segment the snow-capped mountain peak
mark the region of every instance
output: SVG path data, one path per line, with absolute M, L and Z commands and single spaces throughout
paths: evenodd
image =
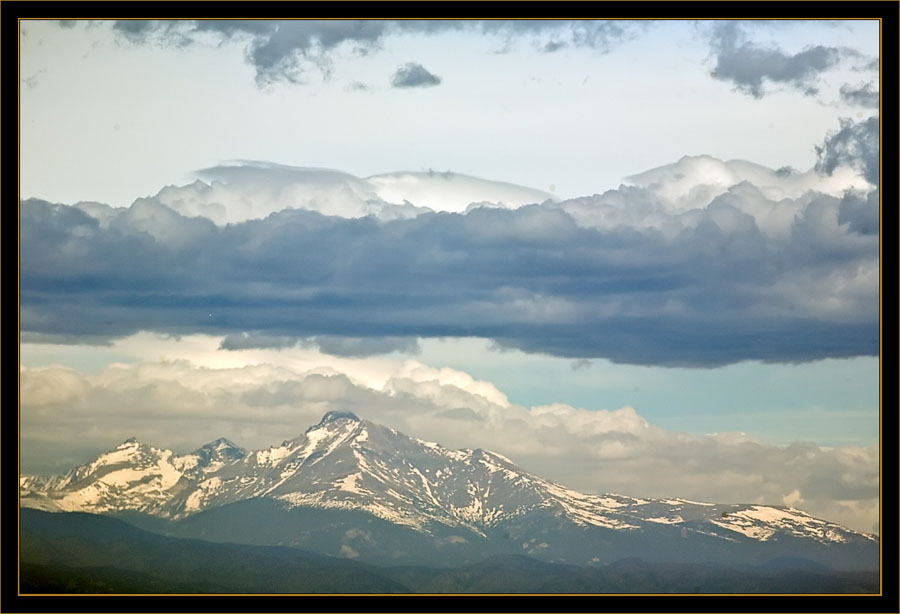
M 328 411 L 317 424 L 312 426 L 307 429 L 307 433 L 311 431 L 319 429 L 329 424 L 341 421 L 360 422 L 360 420 L 354 413 L 347 411 Z
M 268 500 L 286 510 L 316 509 L 360 513 L 427 536 L 450 531 L 455 539 L 493 539 L 497 535 L 526 535 L 539 530 L 543 541 L 524 541 L 524 554 L 548 556 L 556 547 L 550 533 L 595 535 L 632 535 L 639 541 L 652 534 L 663 540 L 700 538 L 723 544 L 783 544 L 795 540 L 830 547 L 877 543 L 877 539 L 813 517 L 793 508 L 775 506 L 701 503 L 678 499 L 647 499 L 614 494 L 584 494 L 531 474 L 500 454 L 481 449 L 450 450 L 359 418 L 351 412 L 331 411 L 301 435 L 264 450 L 247 451 L 223 437 L 183 456 L 130 439 L 86 464 L 56 478 L 23 477 L 20 481 L 21 505 L 56 511 L 86 511 L 96 513 L 136 511 L 176 521 L 209 510 L 252 500 Z

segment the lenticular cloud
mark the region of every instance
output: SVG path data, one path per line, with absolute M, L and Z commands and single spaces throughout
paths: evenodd
M 201 170 L 197 182 L 183 186 L 167 186 L 152 199 L 186 216 L 207 218 L 219 225 L 263 218 L 273 213 L 287 209 L 302 209 L 345 218 L 373 216 L 383 220 L 409 218 L 430 211 L 463 212 L 473 203 L 511 208 L 550 199 L 551 195 L 542 191 L 522 186 L 478 178 L 449 171 L 398 172 L 359 178 L 344 172 L 330 169 L 294 167 L 262 162 L 243 162 Z

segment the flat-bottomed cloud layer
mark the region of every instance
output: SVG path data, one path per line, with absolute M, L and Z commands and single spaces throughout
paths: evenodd
M 335 353 L 379 351 L 379 338 L 485 337 L 502 346 L 572 358 L 607 358 L 617 362 L 678 366 L 715 366 L 744 360 L 791 361 L 878 354 L 878 196 L 870 183 L 868 125 L 848 122 L 821 147 L 821 168 L 833 174 L 777 172 L 753 164 L 696 157 L 633 177 L 634 184 L 584 198 L 507 207 L 504 202 L 475 204 L 464 212 L 435 211 L 404 199 L 393 204 L 379 197 L 373 184 L 338 172 L 254 165 L 207 171 L 212 175 L 238 180 L 171 188 L 123 209 L 94 204 L 67 206 L 32 199 L 22 203 L 22 329 L 26 339 L 98 342 L 143 331 L 243 335 L 263 346 L 274 338 L 279 346 L 318 336 L 351 340 L 332 344 Z M 423 176 L 403 186 L 421 200 L 440 200 L 440 186 Z M 521 202 L 528 189 L 469 179 L 470 183 L 512 194 Z M 275 213 L 227 224 L 213 222 L 229 218 L 228 207 L 242 209 L 241 218 L 284 207 Z M 846 162 L 865 160 L 864 179 Z

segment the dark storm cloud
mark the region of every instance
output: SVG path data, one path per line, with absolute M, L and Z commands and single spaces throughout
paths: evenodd
M 135 44 L 173 44 L 182 46 L 206 37 L 222 40 L 239 40 L 246 43 L 245 53 L 247 61 L 255 68 L 257 83 L 261 86 L 280 81 L 300 83 L 308 64 L 318 69 L 327 77 L 331 74 L 331 53 L 344 44 L 353 52 L 364 55 L 378 50 L 384 38 L 392 34 L 414 33 L 433 34 L 451 31 L 472 31 L 505 40 L 507 45 L 520 38 L 528 38 L 539 43 L 545 51 L 553 51 L 563 45 L 582 46 L 605 52 L 648 25 L 643 22 L 623 22 L 592 20 L 571 21 L 559 20 L 503 20 L 487 21 L 465 20 L 417 20 L 397 21 L 375 20 L 297 20 L 281 21 L 259 20 L 127 20 L 114 23 L 114 29 L 127 40 Z
M 296 346 L 301 340 L 295 337 L 287 336 L 278 336 L 265 334 L 244 332 L 240 334 L 230 334 L 225 337 L 220 344 L 219 349 L 231 350 L 259 349 L 264 348 L 288 348 Z
M 255 69 L 257 85 L 263 86 L 279 81 L 300 83 L 308 64 L 315 67 L 327 78 L 331 73 L 330 54 L 339 46 L 346 42 L 354 45 L 354 50 L 362 54 L 376 49 L 390 22 L 365 20 L 351 20 L 331 21 L 308 20 L 275 21 L 265 20 L 130 20 L 115 22 L 113 29 L 133 44 L 164 44 L 187 45 L 209 37 L 220 42 L 233 40 L 246 43 L 245 58 Z
M 712 75 L 717 79 L 733 82 L 739 91 L 760 99 L 765 93 L 764 83 L 787 85 L 809 95 L 817 94 L 816 80 L 819 74 L 833 67 L 844 57 L 854 52 L 837 48 L 818 45 L 806 47 L 803 51 L 793 54 L 784 53 L 781 49 L 761 47 L 747 40 L 741 25 L 735 22 L 724 22 L 714 28 L 711 42 L 715 63 Z
M 31 199 L 21 206 L 21 327 L 24 334 L 94 341 L 149 330 L 171 334 L 204 333 L 227 336 L 222 347 L 236 349 L 251 344 L 283 347 L 300 338 L 331 353 L 352 356 L 415 349 L 415 337 L 475 336 L 493 339 L 497 345 L 577 359 L 606 358 L 619 362 L 679 366 L 715 366 L 742 360 L 795 361 L 878 353 L 877 197 L 805 194 L 784 238 L 764 233 L 741 207 L 786 205 L 767 201 L 751 185 L 739 184 L 702 209 L 683 214 L 665 213 L 645 189 L 625 188 L 588 198 L 514 209 L 474 208 L 465 214 L 426 213 L 412 219 L 338 218 L 303 210 L 286 210 L 262 218 L 218 227 L 205 218 L 186 218 L 152 199 L 141 199 L 128 209 L 102 211 L 103 223 L 80 209 Z M 650 217 L 668 216 L 667 232 L 630 226 L 591 227 L 589 215 L 600 215 L 617 200 L 630 210 L 646 208 Z
M 318 347 L 323 353 L 347 357 L 364 357 L 394 352 L 419 353 L 418 339 L 414 337 L 346 337 L 323 335 L 307 338 L 302 338 L 287 336 L 277 336 L 256 332 L 250 333 L 244 332 L 239 334 L 228 334 L 219 345 L 220 349 L 229 350 L 261 349 L 266 348 L 289 348 L 299 345 L 305 347 Z
M 867 181 L 875 185 L 879 184 L 879 116 L 872 116 L 861 122 L 856 122 L 848 118 L 841 118 L 839 130 L 829 133 L 822 146 L 816 146 L 817 157 L 816 170 L 830 174 L 840 165 L 848 165 L 861 169 Z
M 877 235 L 880 223 L 879 214 L 879 191 L 875 190 L 864 196 L 856 193 L 848 193 L 841 201 L 838 220 L 840 224 L 846 224 L 850 230 L 864 235 L 871 234 Z
M 416 63 L 408 63 L 399 67 L 393 76 L 391 83 L 393 87 L 398 88 L 423 87 L 429 87 L 441 84 L 441 78 L 431 73 L 421 65 Z
M 312 337 L 310 341 L 319 347 L 322 352 L 336 356 L 353 357 L 364 357 L 397 352 L 418 354 L 420 348 L 416 337 L 345 337 L 330 335 Z
M 876 109 L 879 107 L 879 93 L 873 81 L 868 83 L 852 86 L 848 84 L 843 85 L 840 89 L 840 95 L 842 100 L 846 103 L 862 107 Z
M 193 38 L 185 27 L 185 23 L 177 20 L 120 20 L 113 23 L 114 32 L 133 44 L 154 44 L 173 45 L 181 47 L 191 44 Z

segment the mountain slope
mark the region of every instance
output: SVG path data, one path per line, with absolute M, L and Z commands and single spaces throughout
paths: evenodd
M 302 551 L 298 549 L 210 543 L 205 541 L 168 538 L 143 531 L 116 519 L 81 513 L 51 514 L 36 510 L 21 510 L 20 559 L 23 565 L 23 584 L 35 592 L 58 590 L 63 581 L 77 592 L 139 592 L 143 590 L 158 592 L 409 592 L 406 587 L 365 566 L 353 562 Z
M 203 541 L 162 537 L 136 528 L 115 519 L 83 513 L 50 513 L 25 508 L 21 513 L 20 558 L 21 592 L 26 593 L 475 593 L 780 592 L 803 592 L 876 593 L 879 575 L 875 572 L 836 572 L 823 569 L 718 567 L 689 564 L 656 564 L 629 558 L 599 568 L 547 563 L 519 555 L 494 556 L 470 565 L 437 569 L 424 567 L 379 567 L 323 556 L 292 548 L 213 544 Z

